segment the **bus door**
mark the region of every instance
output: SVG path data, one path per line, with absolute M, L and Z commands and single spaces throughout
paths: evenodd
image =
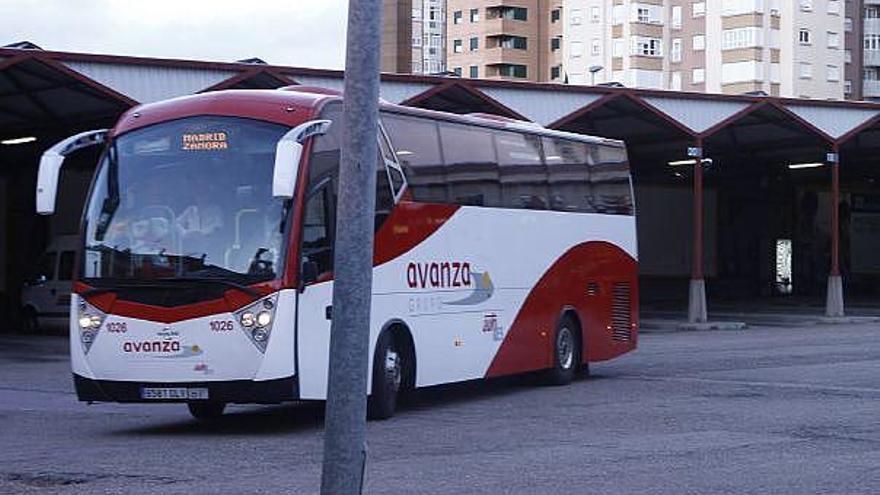
M 336 191 L 335 178 L 329 177 L 314 185 L 308 193 L 303 214 L 301 238 L 301 265 L 300 272 L 303 282 L 297 305 L 297 331 L 298 375 L 301 399 L 324 399 L 326 394 L 328 369 L 333 287 L 332 275 L 334 251 Z

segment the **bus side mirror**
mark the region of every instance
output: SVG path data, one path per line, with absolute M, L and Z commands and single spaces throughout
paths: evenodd
M 39 215 L 49 215 L 54 213 L 55 209 L 60 170 L 66 157 L 75 151 L 83 148 L 101 144 L 105 142 L 107 135 L 107 129 L 84 132 L 67 138 L 56 144 L 44 152 L 40 160 L 37 183 L 36 196 L 36 210 Z
M 304 148 L 303 143 L 310 137 L 325 134 L 333 122 L 329 120 L 314 120 L 299 125 L 284 135 L 277 143 L 273 176 L 272 191 L 273 197 L 288 199 L 293 198 L 298 171 Z

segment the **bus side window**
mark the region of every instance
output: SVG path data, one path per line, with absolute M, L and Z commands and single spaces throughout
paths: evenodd
M 501 204 L 498 166 L 494 146 L 492 129 L 475 126 L 440 122 L 440 134 L 445 167 L 446 183 L 448 188 L 447 202 L 462 205 L 495 207 Z
M 544 137 L 543 146 L 547 168 L 550 194 L 550 209 L 558 211 L 595 213 L 596 209 L 593 203 L 591 180 L 591 158 L 589 144 L 555 137 Z
M 397 159 L 406 174 L 407 186 L 415 201 L 430 203 L 447 203 L 446 180 L 439 140 L 437 122 L 430 120 L 384 112 L 382 112 L 382 122 L 395 150 Z
M 334 214 L 335 195 L 330 180 L 311 193 L 307 201 L 303 217 L 302 234 L 302 256 L 304 262 L 314 262 L 317 266 L 319 275 L 332 272 L 333 268 L 333 241 L 332 237 L 335 231 Z
M 502 200 L 501 206 L 509 208 L 517 208 L 544 210 L 549 209 L 547 172 L 542 160 L 541 151 L 541 138 L 534 135 L 501 131 L 495 131 L 495 142 L 498 155 Z

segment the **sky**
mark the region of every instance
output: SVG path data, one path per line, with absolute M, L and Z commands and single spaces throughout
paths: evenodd
M 341 69 L 344 63 L 346 13 L 348 0 L 28 0 L 0 0 L 0 46 L 24 40 L 31 41 L 46 50 L 231 62 L 257 56 L 271 64 L 303 67 Z

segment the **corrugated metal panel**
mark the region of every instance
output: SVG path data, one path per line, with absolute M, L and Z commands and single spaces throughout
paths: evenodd
M 301 85 L 321 87 L 339 91 L 343 91 L 343 78 L 300 75 L 292 75 L 291 77 L 297 82 L 301 84 Z
M 477 89 L 534 122 L 546 126 L 573 112 L 598 100 L 602 95 L 597 94 L 535 90 L 485 87 Z
M 82 62 L 64 62 L 68 67 L 104 85 L 141 103 L 148 103 L 174 97 L 193 94 L 239 73 L 234 71 L 194 69 L 140 65 Z
M 824 132 L 833 138 L 838 138 L 857 127 L 878 114 L 878 110 L 853 108 L 829 107 L 802 105 L 785 105 L 788 109 Z
M 698 134 L 706 130 L 738 112 L 748 107 L 751 103 L 734 101 L 723 101 L 703 99 L 693 99 L 658 97 L 642 97 L 641 99 Z
M 424 92 L 432 88 L 434 85 L 426 83 L 417 83 L 399 82 L 395 81 L 391 82 L 386 81 L 381 84 L 380 90 L 380 94 L 383 99 L 392 103 L 400 103 Z

